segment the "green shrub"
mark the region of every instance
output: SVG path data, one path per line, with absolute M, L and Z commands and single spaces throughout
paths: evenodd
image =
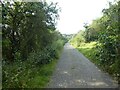
M 51 62 L 52 63 L 57 61 L 52 61 L 58 59 L 59 56 L 64 44 L 62 40 L 59 40 L 53 43 L 53 45 L 49 46 L 48 46 L 41 51 L 31 53 L 28 58 L 28 59 L 24 61 L 22 60 L 15 60 L 17 61 L 13 63 L 9 63 L 11 64 L 5 62 L 4 64 L 3 62 L 3 73 L 2 73 L 3 75 L 2 80 L 3 88 L 18 88 L 35 87 L 39 88 L 37 87 L 43 87 L 49 80 L 50 75 L 52 74 L 53 66 L 51 66 Z M 33 84 L 31 83 L 32 81 L 33 83 Z

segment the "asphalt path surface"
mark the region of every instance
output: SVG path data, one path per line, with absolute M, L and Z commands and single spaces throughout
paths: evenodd
M 56 70 L 54 72 L 48 85 L 48 88 L 117 88 L 118 86 L 118 84 L 106 73 L 102 71 L 95 65 L 89 60 L 81 53 L 73 47 L 68 43 L 64 46 L 64 49 L 59 60 L 57 65 L 56 66 Z

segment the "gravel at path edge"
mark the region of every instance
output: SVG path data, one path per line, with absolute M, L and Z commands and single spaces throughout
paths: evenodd
M 105 73 L 98 68 L 82 54 L 68 43 L 64 46 L 64 49 L 60 58 L 57 65 L 56 66 L 56 70 L 55 70 L 47 87 L 50 88 L 113 88 L 118 87 L 118 84 L 106 73 Z

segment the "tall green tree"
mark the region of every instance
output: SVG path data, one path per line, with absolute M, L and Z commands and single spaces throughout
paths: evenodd
M 3 35 L 2 33 L 3 39 L 3 59 L 9 61 L 14 61 L 16 57 L 20 57 L 22 59 L 27 59 L 27 58 L 31 52 L 36 52 L 39 50 L 41 50 L 49 45 L 52 45 L 53 40 L 54 42 L 54 37 L 52 36 L 55 29 L 56 22 L 59 16 L 58 13 L 59 9 L 55 8 L 57 7 L 57 4 L 51 3 L 52 4 L 48 4 L 45 2 L 9 2 L 3 1 L 2 4 L 2 13 Z

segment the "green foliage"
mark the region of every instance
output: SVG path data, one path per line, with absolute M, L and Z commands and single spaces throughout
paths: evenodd
M 97 55 L 98 57 L 98 49 L 96 49 L 97 42 L 91 42 L 89 43 L 81 43 L 79 47 L 76 47 L 80 52 L 84 54 L 87 58 L 97 65 L 99 66 L 100 65 L 100 61 L 96 59 L 98 59 Z
M 120 62 L 119 57 L 120 59 L 120 37 L 119 24 L 118 17 L 120 17 L 118 13 L 119 13 L 118 11 L 120 8 L 120 6 L 118 5 L 120 2 L 117 3 L 113 5 L 111 3 L 109 9 L 104 9 L 103 12 L 104 13 L 102 18 L 101 19 L 101 24 L 103 27 L 101 30 L 101 31 L 98 37 L 98 40 L 101 45 L 97 46 L 99 51 L 99 58 L 100 58 L 99 60 L 101 61 L 101 65 L 105 67 L 107 71 L 111 73 L 117 77 L 119 77 L 120 75 L 120 69 L 117 64 L 118 63 Z
M 74 34 L 63 34 L 64 39 L 66 43 L 70 41 Z
M 20 53 L 20 58 L 26 60 L 29 55 L 29 54 L 33 52 L 37 52 L 38 49 L 42 49 L 48 46 L 49 45 L 51 45 L 54 40 L 54 35 L 50 32 L 54 32 L 55 28 L 56 21 L 58 17 L 58 9 L 56 9 L 56 4 L 51 3 L 49 6 L 46 2 L 28 2 L 30 3 L 24 2 L 13 2 L 12 4 L 9 2 L 4 2 L 3 0 L 2 5 L 2 21 L 3 35 L 2 33 L 3 41 L 3 59 L 7 61 L 9 60 L 10 62 L 14 61 L 15 57 L 15 53 L 18 52 Z M 8 52 L 9 52 L 9 54 L 5 54 Z M 48 39 L 49 37 L 49 41 Z
M 56 42 L 56 46 L 55 43 L 53 48 L 52 46 L 50 50 L 50 47 L 45 48 L 43 51 L 40 51 L 36 53 L 31 53 L 28 58 L 27 60 L 23 61 L 19 60 L 11 64 L 9 64 L 3 63 L 3 77 L 2 82 L 3 88 L 38 88 L 45 87 L 49 81 L 53 71 L 55 67 L 56 59 L 58 59 L 59 56 L 62 49 L 64 43 L 62 42 L 64 41 L 59 40 L 57 41 Z
M 57 20 L 59 17 L 58 13 L 60 9 L 57 9 L 57 4 L 51 3 L 49 4 L 45 2 L 39 1 L 41 2 L 12 2 L 2 1 L 2 43 L 3 57 L 2 55 L 3 61 L 2 59 L 3 65 L 3 75 L 2 80 L 3 88 L 19 88 L 34 87 L 39 88 L 37 87 L 42 87 L 47 83 L 52 70 L 50 64 L 50 62 L 54 62 L 51 60 L 55 60 L 59 58 L 59 54 L 65 43 L 65 39 L 60 32 L 56 31 L 55 32 L 55 27 Z M 49 65 L 47 67 L 46 63 L 47 64 Z M 46 69 L 51 69 L 49 70 Z
M 40 66 L 46 64 L 50 63 L 52 60 L 57 59 L 59 58 L 59 54 L 60 52 L 63 47 L 64 43 L 62 40 L 57 40 L 59 41 L 54 42 L 52 46 L 48 46 L 41 51 L 39 51 L 35 53 L 31 53 L 29 58 L 28 59 L 28 60 L 31 64 Z
M 109 3 L 109 8 L 105 9 L 103 9 L 103 15 L 102 17 L 95 20 L 89 25 L 85 24 L 85 30 L 83 35 L 86 43 L 93 41 L 97 41 L 97 44 L 95 48 L 89 49 L 91 47 L 87 48 L 80 48 L 80 52 L 81 51 L 94 62 L 98 64 L 103 69 L 113 75 L 119 82 L 120 83 L 120 51 L 120 1 L 116 2 L 113 4 Z M 80 45 L 82 47 L 81 41 L 77 41 L 77 38 L 76 40 L 77 35 L 71 40 L 75 40 L 71 42 L 73 45 L 78 47 Z M 92 53 L 92 50 L 95 51 L 95 54 Z M 89 56 L 89 52 L 91 53 Z M 86 45 L 90 46 L 89 44 Z M 77 42 L 77 46 L 76 43 L 76 41 Z
M 83 34 L 84 36 L 84 31 L 80 30 L 80 31 L 77 35 L 73 35 L 75 36 L 70 40 L 71 44 L 74 44 L 76 46 L 80 46 L 80 42 L 81 43 L 85 41 Z
M 85 42 L 97 41 L 98 40 L 98 36 L 100 32 L 100 26 L 99 28 L 100 20 L 101 19 L 96 19 L 98 20 L 93 20 L 93 21 L 90 25 L 86 24 L 84 26 L 85 28 L 84 35 L 83 35 L 85 39 Z
M 3 89 L 8 88 L 42 88 L 46 87 L 46 86 L 50 79 L 51 74 L 52 76 L 53 71 L 55 68 L 55 67 L 57 60 L 53 60 L 51 63 L 44 65 L 40 68 L 39 66 L 34 66 L 34 64 L 31 65 L 31 63 L 27 61 L 21 62 L 15 62 L 11 65 L 6 65 L 6 67 L 3 67 L 3 73 L 2 71 L 3 76 L 3 80 L 2 78 L 3 83 L 2 85 Z

